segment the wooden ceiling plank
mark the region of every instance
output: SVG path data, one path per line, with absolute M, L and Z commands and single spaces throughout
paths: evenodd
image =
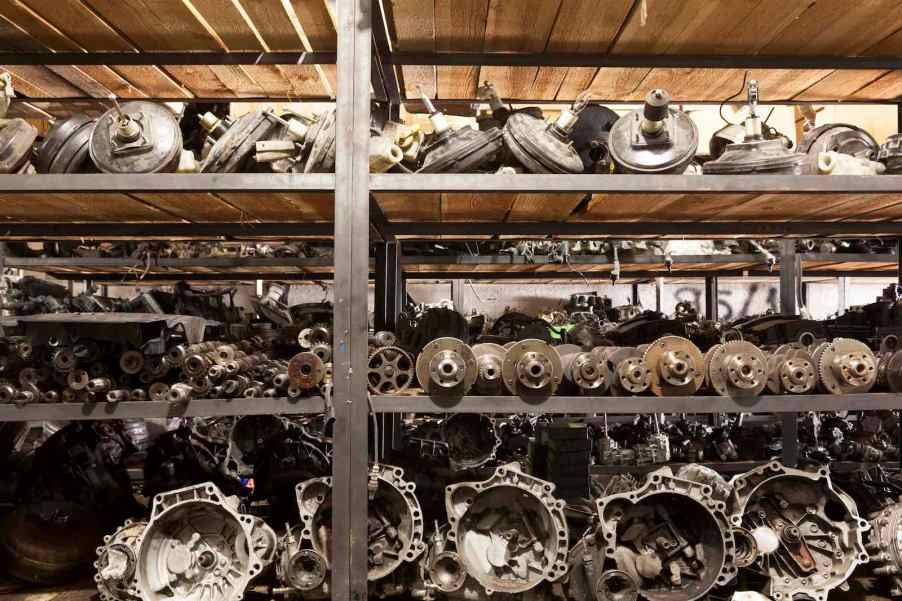
M 517 196 L 516 194 L 449 193 L 442 194 L 441 210 L 443 221 L 503 221 L 508 214 Z
M 584 196 L 583 194 L 561 194 L 532 193 L 528 194 L 518 194 L 511 208 L 506 221 L 562 221 L 567 219 L 571 214 L 573 210 L 580 202 Z
M 405 52 L 431 52 L 435 51 L 435 7 L 433 2 L 424 2 L 420 0 L 391 0 L 391 10 L 395 23 L 395 39 L 392 46 L 398 51 Z M 421 91 L 431 97 L 436 97 L 436 68 L 432 66 L 402 66 L 401 71 L 403 77 L 404 93 L 406 97 L 419 97 Z
M 390 221 L 408 222 L 415 221 L 441 221 L 441 193 L 429 193 L 402 193 L 376 194 L 376 199 L 386 218 Z
M 137 193 L 133 196 L 168 213 L 174 214 L 186 220 L 194 222 L 224 222 L 237 220 L 241 219 L 241 211 L 220 199 L 216 195 L 204 193 L 178 194 L 154 193 Z
M 503 0 L 490 0 L 486 25 L 484 50 L 490 52 L 541 52 L 545 50 L 561 5 L 561 0 L 523 0 L 519 2 L 511 2 Z M 502 98 L 528 98 L 535 82 L 538 71 L 538 67 L 482 67 L 478 81 L 488 81 L 493 83 Z
M 284 9 L 280 0 L 243 0 L 241 4 L 269 49 L 273 51 L 304 51 L 302 42 L 290 21 Z
M 889 72 L 852 94 L 851 98 L 857 100 L 891 100 L 898 99 L 902 94 L 902 69 Z
M 190 0 L 190 3 L 207 23 L 228 50 L 233 51 L 259 51 L 263 49 L 253 30 L 249 26 L 235 5 L 230 0 Z
M 335 16 L 330 9 L 325 0 L 291 0 L 291 4 L 299 20 L 301 26 L 313 51 L 333 51 L 337 49 L 337 35 L 335 25 Z
M 482 48 L 484 44 L 488 14 L 489 0 L 436 0 L 434 8 L 435 51 L 471 51 Z M 476 66 L 440 66 L 436 68 L 437 90 L 437 98 L 475 98 L 477 87 L 481 84 L 479 80 L 480 68 Z
M 221 50 L 220 46 L 181 0 L 83 0 L 87 5 L 128 40 L 143 50 L 152 51 L 200 51 Z
M 885 70 L 837 70 L 816 82 L 792 98 L 801 101 L 813 101 L 834 99 L 839 100 L 847 100 L 852 98 L 856 92 L 864 88 L 889 72 Z

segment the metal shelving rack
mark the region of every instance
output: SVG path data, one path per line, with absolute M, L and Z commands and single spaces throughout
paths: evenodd
M 367 595 L 366 498 L 370 404 L 377 413 L 478 411 L 568 413 L 706 412 L 755 411 L 780 413 L 788 440 L 795 440 L 796 413 L 813 409 L 884 409 L 902 407 L 900 396 L 882 393 L 833 397 L 825 395 L 761 397 L 750 407 L 719 397 L 623 398 L 555 397 L 533 403 L 509 397 L 466 397 L 450 404 L 419 396 L 368 397 L 366 383 L 367 335 L 367 287 L 371 268 L 376 274 L 376 328 L 391 327 L 401 307 L 405 276 L 400 240 L 486 236 L 546 237 L 721 236 L 902 236 L 902 221 L 881 221 L 857 214 L 838 219 L 801 219 L 785 222 L 760 218 L 684 221 L 578 221 L 468 222 L 392 220 L 383 213 L 377 197 L 399 193 L 444 192 L 511 193 L 596 193 L 656 195 L 680 194 L 704 203 L 709 196 L 737 194 L 775 194 L 785 198 L 855 194 L 865 197 L 896 196 L 902 203 L 902 176 L 861 177 L 554 175 L 369 175 L 368 159 L 371 100 L 387 103 L 392 113 L 406 100 L 394 70 L 402 65 L 483 66 L 738 68 L 882 69 L 902 69 L 902 59 L 895 57 L 616 55 L 593 53 L 505 53 L 393 52 L 389 38 L 392 27 L 379 0 L 338 0 L 337 5 L 337 52 L 169 52 L 165 53 L 19 52 L 0 54 L 0 65 L 301 65 L 335 63 L 337 84 L 336 175 L 274 175 L 270 174 L 113 176 L 107 175 L 0 177 L 0 196 L 80 195 L 151 192 L 176 195 L 218 193 L 281 194 L 334 193 L 334 221 L 235 220 L 215 219 L 192 224 L 180 219 L 143 223 L 112 219 L 100 222 L 5 219 L 0 230 L 0 239 L 144 238 L 149 239 L 333 238 L 334 244 L 335 337 L 334 354 L 334 388 L 330 403 L 314 399 L 294 403 L 285 399 L 201 400 L 180 408 L 147 403 L 89 407 L 65 405 L 1 408 L 0 419 L 89 419 L 282 412 L 309 413 L 330 410 L 334 413 L 332 600 L 362 601 Z M 779 270 L 782 311 L 795 312 L 796 268 Z M 259 98 L 239 96 L 193 99 L 197 101 L 294 100 L 273 95 Z M 802 261 L 790 240 L 780 258 L 786 265 Z M 31 98 L 35 101 L 81 102 L 97 98 Z M 374 266 L 370 265 L 368 237 L 377 245 Z M 789 446 L 783 459 L 793 464 L 798 449 Z M 214 275 L 236 279 L 233 265 Z M 303 260 L 284 266 L 304 268 Z M 440 105 L 471 102 L 443 100 Z

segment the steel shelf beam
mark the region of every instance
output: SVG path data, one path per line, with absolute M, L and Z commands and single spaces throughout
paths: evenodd
M 902 69 L 902 56 L 859 56 L 855 57 L 837 56 L 771 55 L 701 55 L 653 54 L 560 53 L 445 52 L 393 52 L 387 58 L 393 65 L 456 66 L 525 66 L 623 68 L 686 68 L 709 69 L 821 69 L 844 70 L 870 69 L 887 70 Z
M 451 280 L 458 279 L 481 280 L 559 280 L 572 279 L 605 280 L 610 279 L 610 272 L 591 271 L 581 272 L 563 265 L 560 270 L 550 271 L 445 271 L 434 271 L 430 272 L 416 271 L 405 272 L 405 278 L 409 280 Z M 711 276 L 740 278 L 751 277 L 779 277 L 780 272 L 774 271 L 744 269 L 724 270 L 720 269 L 696 270 L 651 271 L 647 270 L 633 271 L 621 268 L 620 279 L 646 279 L 663 277 L 668 279 L 689 278 L 697 279 Z M 808 277 L 821 277 L 828 278 L 849 276 L 871 278 L 896 278 L 896 270 L 871 271 L 867 270 L 819 270 L 808 271 Z M 573 264 L 573 268 L 578 268 L 579 264 Z
M 104 420 L 134 418 L 211 417 L 224 416 L 280 414 L 319 414 L 328 410 L 325 399 L 318 397 L 299 399 L 273 398 L 199 399 L 194 399 L 184 403 L 176 403 L 149 401 L 110 403 L 36 403 L 18 407 L 12 404 L 0 404 L 0 421 L 14 422 L 52 420 Z
M 508 175 L 486 174 L 371 174 L 370 179 L 370 190 L 375 193 L 382 192 L 481 192 L 514 193 L 518 192 L 581 193 L 690 194 L 754 193 L 781 194 L 873 194 L 902 193 L 902 175 L 866 176 L 774 175 L 660 175 L 522 174 Z
M 333 257 L 208 257 L 186 258 L 152 258 L 146 263 L 140 259 L 121 257 L 7 257 L 7 267 L 28 269 L 61 267 L 103 268 L 126 267 L 150 267 L 173 268 L 200 267 L 206 268 L 277 267 L 328 267 L 333 265 Z
M 144 274 L 140 271 L 129 273 L 64 272 L 46 271 L 49 276 L 61 280 L 90 280 L 94 282 L 151 283 L 178 281 L 253 281 L 257 280 L 276 281 L 307 281 L 332 280 L 335 276 L 333 272 L 289 273 L 277 272 L 195 272 L 151 273 Z
M 683 463 L 659 463 L 661 464 L 638 465 L 595 465 L 590 468 L 590 473 L 594 475 L 609 474 L 639 473 L 644 474 L 654 471 L 663 467 L 668 467 L 675 471 L 681 467 L 691 464 Z M 703 461 L 694 463 L 694 465 L 703 465 L 723 474 L 735 474 L 742 473 L 769 463 L 769 461 L 746 461 L 724 462 L 711 462 Z M 899 461 L 873 462 L 861 462 L 835 461 L 830 463 L 831 473 L 847 473 L 871 466 L 881 466 L 892 469 L 899 469 Z
M 709 238 L 756 237 L 780 237 L 789 236 L 800 237 L 887 236 L 896 237 L 902 235 L 902 221 L 881 222 L 865 221 L 852 221 L 839 222 L 825 221 L 712 221 L 682 222 L 678 221 L 594 222 L 567 221 L 527 222 L 444 222 L 440 221 L 392 222 L 389 227 L 390 234 L 411 239 L 431 239 L 441 235 L 446 240 L 470 240 L 486 236 L 515 236 L 537 238 L 544 238 L 548 236 L 589 236 L 601 238 L 624 238 L 640 236 L 674 236 L 679 237 L 700 236 Z
M 402 257 L 402 265 L 566 265 L 556 261 L 551 261 L 547 255 L 539 255 L 529 258 L 505 254 L 496 255 L 434 255 L 424 256 L 408 255 Z M 896 262 L 896 254 L 836 253 L 797 253 L 802 261 L 848 263 L 879 263 L 891 264 Z M 713 255 L 670 255 L 673 264 L 725 264 L 742 263 L 767 264 L 766 258 L 760 254 L 717 254 Z M 665 265 L 665 255 L 643 255 L 631 256 L 620 250 L 620 264 Z M 614 261 L 606 255 L 571 255 L 568 262 L 572 265 L 613 265 Z
M 617 414 L 680 413 L 737 413 L 741 412 L 790 413 L 813 411 L 834 411 L 850 409 L 869 410 L 898 409 L 902 404 L 902 394 L 886 393 L 869 393 L 842 395 L 810 395 L 760 396 L 742 403 L 730 398 L 713 396 L 633 397 L 554 396 L 533 401 L 510 396 L 468 396 L 458 399 L 444 399 L 425 396 L 372 396 L 372 402 L 376 412 L 467 413 L 536 413 L 581 414 L 608 413 Z
M 60 174 L 6 175 L 0 176 L 0 192 L 5 193 L 118 193 L 143 192 L 166 193 L 184 193 L 207 192 L 215 193 L 244 192 L 264 193 L 269 192 L 330 192 L 335 190 L 335 175 L 326 173 L 308 174 L 242 173 L 210 174 L 182 174 L 156 173 L 152 174 Z
M 323 240 L 332 239 L 334 232 L 334 224 L 329 222 L 224 222 L 211 223 L 167 222 L 134 223 L 126 222 L 83 222 L 79 223 L 63 222 L 0 222 L 0 239 L 13 240 L 51 240 L 72 239 L 113 240 L 120 239 L 161 240 L 180 239 L 203 240 L 224 240 L 273 238 L 286 239 L 303 237 Z
M 336 52 L 263 52 L 241 51 L 228 52 L 188 51 L 180 52 L 0 52 L 0 65 L 78 66 L 106 65 L 121 66 L 170 65 L 307 65 L 336 64 Z

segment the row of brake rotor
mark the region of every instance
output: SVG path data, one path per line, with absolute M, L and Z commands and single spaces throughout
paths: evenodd
M 902 353 L 885 348 L 877 356 L 862 342 L 844 338 L 807 345 L 799 343 L 785 344 L 768 353 L 745 341 L 728 341 L 714 346 L 704 354 L 688 339 L 676 336 L 665 336 L 649 344 L 636 347 L 598 347 L 588 352 L 575 345 L 552 346 L 540 340 L 525 340 L 504 345 L 482 343 L 470 346 L 455 338 L 439 338 L 427 344 L 415 360 L 401 348 L 391 345 L 374 348 L 369 357 L 368 378 L 370 391 L 375 394 L 397 394 L 417 382 L 427 394 L 435 396 L 459 396 L 469 393 L 488 395 L 548 396 L 555 393 L 633 395 L 650 391 L 657 396 L 691 395 L 703 390 L 734 398 L 754 397 L 766 391 L 771 394 L 805 394 L 817 391 L 834 394 L 865 393 L 878 384 L 896 391 L 902 390 Z

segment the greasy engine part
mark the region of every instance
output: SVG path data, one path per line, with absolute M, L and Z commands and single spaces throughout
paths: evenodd
M 503 147 L 503 135 L 500 129 L 477 130 L 469 127 L 462 127 L 456 130 L 452 129 L 443 113 L 436 110 L 431 101 L 425 93 L 420 94 L 428 112 L 433 131 L 432 139 L 423 150 L 425 157 L 418 173 L 461 173 L 475 171 L 484 165 L 494 161 Z
M 298 334 L 297 340 L 302 349 L 306 350 L 310 350 L 319 345 L 331 345 L 332 339 L 332 335 L 328 328 L 321 326 L 302 328 Z
M 732 341 L 713 346 L 705 355 L 704 373 L 711 388 L 720 395 L 735 398 L 746 398 L 758 396 L 764 389 L 767 383 L 767 359 L 764 353 L 753 344 L 742 341 Z
M 94 512 L 86 506 L 63 501 L 44 501 L 36 503 L 23 504 L 5 515 L 0 522 L 0 558 L 4 563 L 4 571 L 11 576 L 30 583 L 47 585 L 58 584 L 77 578 L 91 565 L 96 547 L 102 541 L 103 531 Z
M 318 115 L 313 123 L 309 126 L 305 138 L 302 153 L 305 158 L 304 173 L 326 173 L 334 171 L 336 147 L 336 112 L 334 107 Z
M 502 368 L 506 351 L 503 346 L 492 343 L 480 343 L 472 347 L 476 359 L 478 374 L 473 390 L 478 394 L 495 396 L 505 394 L 505 389 L 502 379 Z
M 530 590 L 545 582 L 556 581 L 567 572 L 566 556 L 569 538 L 568 529 L 563 510 L 565 503 L 553 496 L 554 485 L 521 472 L 519 464 L 511 463 L 497 468 L 490 478 L 482 482 L 469 482 L 450 485 L 446 488 L 445 503 L 450 529 L 447 537 L 454 542 L 460 561 L 467 573 L 484 587 L 486 594 L 501 593 L 519 593 Z
M 583 109 L 587 106 L 588 96 L 583 93 L 578 96 L 576 101 L 568 108 L 563 109 L 554 123 L 548 123 L 525 112 L 514 113 L 508 118 L 503 131 L 504 144 L 517 161 L 532 173 L 571 173 L 575 174 L 584 172 L 583 161 L 569 137 Z
M 824 390 L 833 394 L 840 394 L 863 393 L 867 392 L 874 386 L 877 376 L 877 361 L 873 353 L 867 345 L 856 340 L 845 338 L 836 338 L 832 342 L 823 344 L 815 351 L 814 356 L 817 365 L 819 386 Z
M 305 351 L 294 355 L 288 364 L 288 375 L 291 385 L 302 390 L 310 390 L 319 386 L 323 381 L 325 374 L 325 365 L 321 359 L 314 353 Z
M 257 142 L 269 139 L 276 135 L 282 126 L 282 121 L 269 111 L 259 110 L 243 115 L 234 122 L 222 121 L 211 113 L 204 114 L 199 121 L 214 142 L 203 161 L 200 171 L 204 173 L 228 173 L 256 171 L 258 166 L 254 159 Z
M 699 139 L 698 129 L 693 120 L 684 112 L 670 108 L 671 95 L 664 90 L 656 89 L 649 92 L 642 109 L 632 111 L 622 116 L 611 129 L 609 143 L 611 157 L 619 172 L 643 174 L 683 173 L 695 156 Z
M 585 173 L 605 172 L 609 167 L 610 157 L 608 147 L 608 137 L 613 126 L 619 118 L 618 114 L 609 108 L 599 104 L 590 103 L 583 108 L 569 136 L 574 148 L 582 159 Z
M 564 380 L 577 388 L 580 392 L 598 394 L 603 394 L 607 391 L 610 380 L 606 364 L 593 352 L 582 351 L 562 353 L 558 347 L 561 358 Z
M 401 468 L 384 465 L 374 465 L 369 474 L 368 497 L 368 580 L 372 582 L 389 576 L 404 564 L 415 562 L 425 550 L 423 515 L 415 493 L 415 483 L 404 480 Z M 280 580 L 288 587 L 303 583 L 301 590 L 311 590 L 323 583 L 331 565 L 330 556 L 332 536 L 332 477 L 310 479 L 297 485 L 296 497 L 301 520 L 299 527 L 291 530 L 291 534 L 296 536 L 296 545 L 281 545 L 278 567 Z
M 741 143 L 745 140 L 745 127 L 741 124 L 731 123 L 716 131 L 712 136 L 709 143 L 709 153 L 712 160 L 718 159 L 724 152 L 729 145 Z
M 748 85 L 748 105 L 751 112 L 745 121 L 745 134 L 742 143 L 728 144 L 720 157 L 703 165 L 703 173 L 708 174 L 745 174 L 762 173 L 802 175 L 808 160 L 807 155 L 791 151 L 787 148 L 785 139 L 779 138 L 767 139 L 764 134 L 762 121 L 757 113 L 758 97 L 758 82 L 752 79 Z
M 374 394 L 397 394 L 407 389 L 414 380 L 415 372 L 415 363 L 407 353 L 398 347 L 394 346 L 383 346 L 373 351 L 370 355 L 368 361 L 368 389 Z
M 470 413 L 456 413 L 442 420 L 440 426 L 441 440 L 447 444 L 448 459 L 452 470 L 461 470 L 478 468 L 495 459 L 497 452 L 501 445 L 501 441 L 494 421 L 489 415 Z
M 599 520 L 598 540 L 603 541 L 605 557 L 636 584 L 642 597 L 651 601 L 667 601 L 674 599 L 693 601 L 706 595 L 713 587 L 725 585 L 736 576 L 737 569 L 733 563 L 735 542 L 725 510 L 727 504 L 715 496 L 712 487 L 708 484 L 674 477 L 669 468 L 662 468 L 649 474 L 644 485 L 636 490 L 603 497 L 596 501 Z
M 822 467 L 815 472 L 787 468 L 775 461 L 735 477 L 729 482 L 734 490 L 730 505 L 731 524 L 750 532 L 757 546 L 758 556 L 748 568 L 770 579 L 763 592 L 777 601 L 791 601 L 795 599 L 826 601 L 829 592 L 844 583 L 858 565 L 868 562 L 869 558 L 862 541 L 862 534 L 870 528 L 868 522 L 858 515 L 856 504 L 850 496 L 834 488 L 827 467 Z
M 815 389 L 817 382 L 817 371 L 810 354 L 805 349 L 793 349 L 780 353 L 774 353 L 768 357 L 768 378 L 767 389 L 772 394 L 809 394 Z
M 449 529 L 446 525 L 435 529 L 430 538 L 427 554 L 424 558 L 422 570 L 422 579 L 427 590 L 434 589 L 439 592 L 448 595 L 461 591 L 468 579 L 468 576 L 461 562 L 460 556 L 456 549 L 453 539 L 448 539 Z
M 0 129 L 0 173 L 5 174 L 23 173 L 30 169 L 33 174 L 34 170 L 30 168 L 29 161 L 32 155 L 33 145 L 37 137 L 37 129 L 26 120 L 19 118 L 4 119 Z
M 902 134 L 895 134 L 889 136 L 884 144 L 880 145 L 877 155 L 877 160 L 886 166 L 886 174 L 902 174 Z
M 651 343 L 643 354 L 643 361 L 651 373 L 650 389 L 656 396 L 668 396 L 691 395 L 698 391 L 704 380 L 704 359 L 699 349 L 688 339 L 676 336 L 665 336 Z
M 874 138 L 865 130 L 854 125 L 841 123 L 821 125 L 805 132 L 798 146 L 797 151 L 808 155 L 810 159 L 816 161 L 819 153 L 834 152 L 866 159 L 875 159 L 879 146 Z
M 173 172 L 177 170 L 182 153 L 182 134 L 176 117 L 166 105 L 138 100 L 117 104 L 98 119 L 91 136 L 90 147 L 90 158 L 101 171 L 108 173 L 146 173 Z
M 36 153 L 35 167 L 38 173 L 84 173 L 97 171 L 89 157 L 89 145 L 96 121 L 84 114 L 75 114 L 65 119 L 56 120 L 44 138 Z
M 136 544 L 138 539 L 146 527 L 146 522 L 127 520 L 123 526 L 118 529 L 111 535 L 104 536 L 102 545 L 97 548 L 97 559 L 94 563 L 95 571 L 94 579 L 99 593 L 100 601 L 140 601 L 140 596 L 136 594 L 132 584 L 137 564 L 136 552 L 137 548 Z
M 475 356 L 472 349 L 460 340 L 455 338 L 438 338 L 425 346 L 417 358 L 416 365 L 416 373 L 418 382 L 427 394 L 446 396 L 460 396 L 465 394 L 471 389 L 477 378 L 477 368 Z
M 252 517 L 238 512 L 238 497 L 226 497 L 213 483 L 207 483 L 159 494 L 154 498 L 151 516 L 143 532 L 138 536 L 134 585 L 135 591 L 144 601 L 218 599 L 224 601 L 240 601 L 250 581 L 264 570 L 272 559 L 270 551 L 275 535 L 269 527 Z
M 258 452 L 268 440 L 288 429 L 288 422 L 283 417 L 272 415 L 247 415 L 236 418 L 229 432 L 227 453 L 222 469 L 228 474 L 236 478 L 248 477 L 253 474 L 255 462 L 258 457 Z
M 607 559 L 604 553 L 606 544 L 597 531 L 585 536 L 571 548 L 568 557 L 569 570 L 564 581 L 568 599 L 591 601 L 637 601 L 639 593 L 639 584 L 627 573 L 618 569 L 603 569 Z
M 902 392 L 902 350 L 898 350 L 888 355 L 886 360 L 882 362 L 884 365 L 883 372 L 886 386 L 893 392 L 897 393 Z
M 523 397 L 553 395 L 562 381 L 563 373 L 561 358 L 556 349 L 548 344 L 540 340 L 531 339 L 514 343 L 507 351 L 502 366 L 502 375 L 505 385 L 511 394 Z
M 887 506 L 870 516 L 870 524 L 871 528 L 869 540 L 866 546 L 870 556 L 870 562 L 877 565 L 873 568 L 875 575 L 888 578 L 890 585 L 890 594 L 895 598 L 902 596 L 902 501 Z
M 650 370 L 643 360 L 642 354 L 634 347 L 596 347 L 593 351 L 599 355 L 605 363 L 609 374 L 611 395 L 630 395 L 641 394 L 650 388 L 652 379 Z

